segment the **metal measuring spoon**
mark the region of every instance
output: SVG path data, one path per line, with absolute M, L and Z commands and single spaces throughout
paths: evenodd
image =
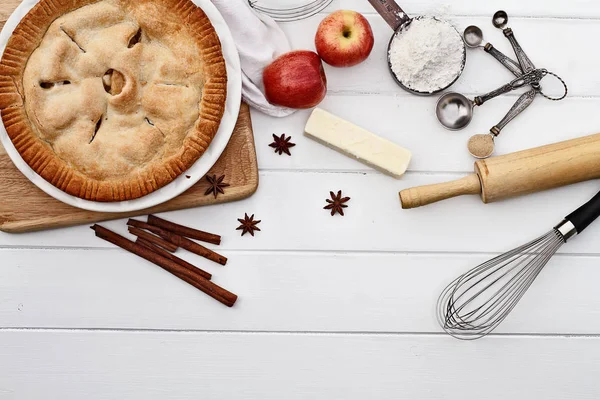
M 498 124 L 491 128 L 489 134 L 483 134 L 473 135 L 468 142 L 468 149 L 471 155 L 476 158 L 481 159 L 487 158 L 493 154 L 495 146 L 495 139 L 500 133 L 504 127 L 528 107 L 534 100 L 537 93 L 536 89 L 531 89 L 520 96 L 502 120 Z
M 516 39 L 514 34 L 511 28 L 507 27 L 508 21 L 508 14 L 504 11 L 500 10 L 493 15 L 492 22 L 495 27 L 502 30 L 504 35 L 505 35 L 511 44 L 524 74 L 535 69 L 535 66 L 526 54 Z M 542 96 L 549 100 L 558 101 L 563 99 L 568 95 L 568 90 L 566 82 L 556 74 L 552 72 L 547 72 L 547 74 L 554 76 L 561 83 L 564 88 L 564 93 L 560 96 L 556 97 L 545 94 L 540 86 L 539 82 L 532 85 Z
M 393 42 L 397 35 L 402 34 L 408 27 L 413 20 L 418 20 L 427 17 L 420 15 L 412 18 L 408 16 L 398 4 L 393 0 L 368 0 L 369 2 L 394 31 L 389 43 L 387 55 L 388 61 L 388 67 L 393 78 L 400 87 L 411 93 L 419 95 L 431 95 L 439 93 L 445 90 L 457 81 L 464 69 L 466 61 L 466 48 L 464 43 L 461 39 L 463 56 L 460 69 L 456 77 L 444 87 L 432 92 L 426 92 L 413 89 L 409 87 L 403 82 L 400 81 L 397 75 L 393 72 L 390 57 L 390 50 Z M 437 21 L 449 23 L 441 18 L 432 17 Z M 461 33 L 456 31 L 459 38 Z
M 508 20 L 508 16 L 506 12 L 502 10 L 498 10 L 500 11 L 495 12 L 492 18 L 492 22 L 494 26 L 495 27 L 499 29 L 503 29 L 507 26 Z
M 516 77 L 520 77 L 523 73 L 519 64 L 519 63 L 510 58 L 500 51 L 495 48 L 491 43 L 482 44 L 484 39 L 482 30 L 478 26 L 471 25 L 466 28 L 463 33 L 463 38 L 467 47 L 472 48 L 482 48 L 491 55 L 505 67 L 513 73 Z
M 453 92 L 449 92 L 441 96 L 438 101 L 436 107 L 436 115 L 440 123 L 446 128 L 450 130 L 459 130 L 465 128 L 472 121 L 474 107 L 479 106 L 496 97 L 527 85 L 532 85 L 539 82 L 548 72 L 542 69 L 536 69 L 486 94 L 475 97 L 473 101 L 461 94 Z
M 502 10 L 500 10 L 493 15 L 492 22 L 495 27 L 502 30 L 505 37 L 507 37 L 517 57 L 519 63 L 523 72 L 523 73 L 527 73 L 535 69 L 535 66 L 529 58 L 525 53 L 520 45 L 517 41 L 511 28 L 507 28 L 508 20 L 508 16 L 506 12 Z M 539 86 L 536 87 L 539 89 Z

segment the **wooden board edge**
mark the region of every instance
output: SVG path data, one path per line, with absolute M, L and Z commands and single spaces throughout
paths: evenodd
M 41 227 L 39 220 L 19 221 L 12 221 L 2 220 L 0 216 L 0 232 L 15 234 L 35 232 L 69 227 L 86 224 L 86 221 L 66 221 L 63 223 L 58 223 L 51 228 Z M 258 164 L 253 130 L 249 129 L 249 135 L 250 143 L 252 143 L 251 149 L 252 153 L 252 160 L 257 167 L 252 170 L 252 174 L 249 178 L 249 184 L 236 187 L 236 193 L 231 196 L 224 201 L 215 204 L 223 204 L 231 202 L 243 200 L 251 196 L 258 190 L 259 178 Z M 189 207 L 183 207 L 174 205 L 171 207 L 166 207 L 162 204 L 149 209 L 140 210 L 139 212 L 132 212 L 119 214 L 111 213 L 107 213 L 106 218 L 102 219 L 92 218 L 87 223 L 103 222 L 130 217 L 146 215 L 153 212 L 158 213 L 194 208 L 214 204 L 200 204 Z M 242 107 L 247 107 L 248 111 L 246 115 L 248 125 L 252 128 L 252 119 L 248 104 L 242 103 Z M 158 211 L 152 209 L 158 207 L 165 207 Z M 4 150 L 0 145 L 0 151 Z
M 59 223 L 51 228 L 40 227 L 39 220 L 29 220 L 25 225 L 23 220 L 14 222 L 10 221 L 6 222 L 0 221 L 0 231 L 5 233 L 14 234 L 29 233 L 33 232 L 64 228 L 81 225 L 85 225 L 85 222 L 78 221 Z M 240 191 L 223 202 L 214 204 L 223 204 L 246 199 L 253 195 L 258 190 L 258 173 L 251 184 L 239 187 Z M 121 215 L 107 214 L 106 219 L 99 219 L 95 218 L 89 221 L 90 224 L 98 222 L 103 222 L 131 217 L 138 217 L 150 214 L 149 210 L 141 210 L 138 212 L 125 213 Z M 167 207 L 157 212 L 158 213 L 189 209 L 200 207 L 203 205 L 193 207 L 185 208 L 175 206 L 171 207 Z

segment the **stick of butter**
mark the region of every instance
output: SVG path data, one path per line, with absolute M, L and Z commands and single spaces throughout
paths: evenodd
M 305 135 L 323 144 L 374 168 L 386 174 L 399 178 L 403 175 L 408 167 L 411 157 L 411 152 L 386 139 L 380 137 L 370 132 L 321 109 L 317 108 L 312 113 L 305 128 Z

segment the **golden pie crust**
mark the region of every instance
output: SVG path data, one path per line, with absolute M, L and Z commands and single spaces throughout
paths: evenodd
M 219 38 L 206 14 L 189 0 L 41 0 L 22 20 L 10 38 L 0 64 L 0 113 L 10 139 L 22 157 L 35 172 L 64 192 L 88 200 L 105 202 L 130 200 L 144 196 L 168 184 L 193 165 L 207 149 L 218 129 L 225 109 L 227 74 Z

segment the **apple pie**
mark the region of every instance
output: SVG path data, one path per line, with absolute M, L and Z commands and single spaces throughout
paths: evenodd
M 37 174 L 64 192 L 87 200 L 107 202 L 130 200 L 144 196 L 168 184 L 193 165 L 207 149 L 218 130 L 225 109 L 227 77 L 220 41 L 210 21 L 203 11 L 188 0 L 41 0 L 22 20 L 10 38 L 0 63 L 0 113 L 9 136 L 21 156 Z

